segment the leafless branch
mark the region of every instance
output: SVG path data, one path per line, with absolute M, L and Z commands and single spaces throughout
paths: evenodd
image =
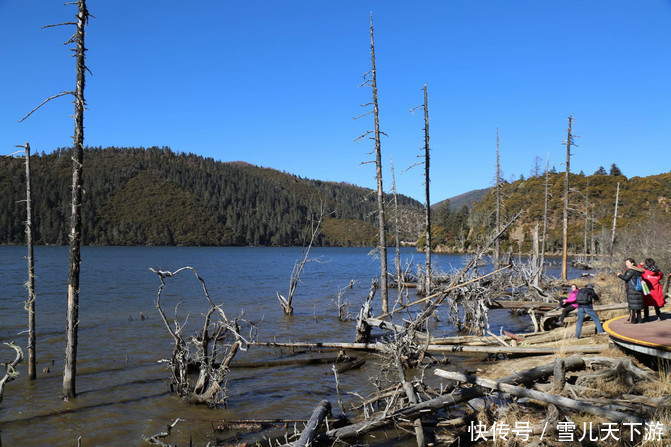
M 52 100 L 57 98 L 68 94 L 75 95 L 75 91 L 65 91 L 50 97 L 45 100 L 32 110 L 25 116 L 20 120 L 18 122 L 22 122 L 43 105 Z
M 10 363 L 5 363 L 6 371 L 4 377 L 0 381 L 0 403 L 2 402 L 4 393 L 4 389 L 5 383 L 15 379 L 20 374 L 15 368 L 23 359 L 23 353 L 20 347 L 13 342 L 3 344 L 12 348 L 16 351 L 16 356 L 14 360 Z

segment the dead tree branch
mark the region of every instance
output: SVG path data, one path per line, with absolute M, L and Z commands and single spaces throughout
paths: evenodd
M 0 405 L 3 399 L 4 393 L 4 387 L 6 383 L 13 380 L 18 377 L 19 373 L 15 368 L 23 359 L 23 353 L 20 347 L 13 342 L 3 344 L 12 348 L 16 351 L 16 355 L 15 359 L 11 362 L 5 364 L 6 371 L 4 377 L 0 381 Z
M 322 200 L 320 204 L 318 217 L 316 218 L 311 214 L 311 218 L 310 237 L 308 245 L 303 247 L 301 259 L 295 261 L 290 280 L 289 292 L 287 298 L 277 292 L 276 291 L 277 297 L 284 311 L 285 315 L 293 315 L 293 311 L 292 302 L 295 291 L 299 283 L 304 268 L 307 262 L 309 262 L 309 255 L 313 245 L 321 232 L 321 227 L 324 217 L 324 204 Z
M 149 269 L 157 274 L 161 282 L 156 301 L 156 307 L 166 328 L 174 342 L 172 357 L 168 362 L 171 368 L 172 378 L 171 387 L 175 388 L 179 396 L 192 403 L 205 404 L 209 406 L 225 405 L 226 401 L 225 379 L 231 362 L 238 350 L 246 350 L 250 341 L 244 339 L 240 332 L 239 321 L 240 317 L 230 321 L 219 305 L 215 305 L 209 295 L 205 282 L 192 267 L 186 266 L 173 272 Z M 210 309 L 205 314 L 202 329 L 190 337 L 184 337 L 182 333 L 183 326 L 178 323 L 175 316 L 172 327 L 161 306 L 161 300 L 166 278 L 171 278 L 185 270 L 192 271 L 201 284 Z M 228 344 L 222 345 L 226 340 Z

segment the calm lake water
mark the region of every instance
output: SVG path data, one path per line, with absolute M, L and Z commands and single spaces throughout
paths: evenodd
M 169 393 L 167 366 L 156 362 L 170 356 L 173 344 L 154 306 L 160 281 L 149 267 L 172 271 L 184 266 L 193 266 L 205 281 L 211 298 L 232 318 L 244 311 L 245 319 L 259 324 L 258 339 L 264 341 L 353 342 L 355 333 L 353 321 L 341 322 L 337 319 L 336 296 L 343 289 L 343 299 L 351 304 L 351 314 L 356 314 L 368 293 L 371 279 L 379 275 L 379 262 L 364 248 L 313 248 L 310 259 L 319 259 L 306 265 L 294 299 L 295 316 L 284 316 L 275 293 L 287 294 L 293 262 L 300 257 L 301 248 L 103 247 L 83 247 L 82 254 L 77 385 L 78 398 L 70 402 L 61 401 L 68 255 L 67 247 L 36 247 L 36 309 L 38 380 L 29 383 L 25 363 L 20 368 L 21 377 L 5 386 L 5 395 L 0 407 L 0 426 L 3 446 L 51 445 L 75 445 L 81 435 L 82 446 L 123 446 L 144 445 L 142 438 L 165 430 L 166 425 L 178 417 L 190 421 L 178 425 L 166 442 L 187 445 L 191 438 L 196 446 L 213 442 L 212 427 L 219 419 L 268 418 L 308 418 L 318 401 L 328 399 L 336 406 L 335 382 L 329 365 L 293 366 L 258 369 L 232 369 L 228 377 L 228 408 L 213 410 L 191 406 Z M 25 247 L 0 247 L 0 342 L 18 341 L 27 356 L 27 314 L 24 309 L 26 272 Z M 163 297 L 168 318 L 177 312 L 182 321 L 200 325 L 200 315 L 206 308 L 202 287 L 191 272 L 184 272 L 168 281 Z M 340 375 L 341 392 L 365 394 L 373 389 L 368 379 L 380 371 L 373 356 L 362 369 Z M 287 350 L 254 347 L 237 355 L 234 362 L 286 358 Z M 506 330 L 527 331 L 529 321 L 501 311 L 490 316 L 493 331 L 505 323 Z M 434 267 L 445 272 L 462 267 L 468 258 L 458 255 L 434 255 Z M 423 263 L 425 257 L 412 249 L 402 249 L 403 265 Z M 440 337 L 456 333 L 445 323 L 432 321 L 431 333 Z M 12 361 L 15 352 L 0 344 L 0 362 Z M 356 400 L 351 393 L 344 400 Z M 141 321 L 140 313 L 149 318 Z

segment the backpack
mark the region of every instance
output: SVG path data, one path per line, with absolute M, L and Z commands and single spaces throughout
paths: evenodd
M 641 278 L 641 275 L 637 275 L 635 279 L 632 277 L 629 281 L 634 290 L 638 292 L 642 292 L 643 290 Z
M 581 288 L 578 292 L 576 299 L 576 303 L 579 305 L 587 305 L 592 303 L 592 298 L 590 292 L 591 289 L 585 288 Z

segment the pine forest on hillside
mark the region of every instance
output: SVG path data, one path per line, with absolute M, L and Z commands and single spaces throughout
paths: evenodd
M 191 154 L 178 154 L 167 148 L 90 148 L 84 151 L 88 169 L 84 177 L 83 230 L 84 245 L 253 245 L 276 246 L 301 245 L 310 221 L 310 213 L 315 214 L 322 200 L 327 214 L 316 246 L 375 246 L 377 242 L 375 194 L 372 190 L 349 184 L 305 179 L 286 173 L 241 162 L 221 162 Z M 571 174 L 569 252 L 583 254 L 587 239 L 587 253 L 602 253 L 610 241 L 617 185 L 620 184 L 618 228 L 668 215 L 671 210 L 671 173 L 628 179 L 618 170 L 609 174 L 603 169 L 591 175 Z M 38 244 L 67 244 L 71 166 L 68 150 L 59 149 L 50 154 L 33 155 L 34 238 Z M 492 188 L 480 201 L 455 209 L 447 199 L 432 207 L 432 247 L 438 251 L 459 252 L 472 251 L 483 243 L 494 228 L 495 192 Z M 504 218 L 523 210 L 523 215 L 502 238 L 503 250 L 528 253 L 534 226 L 542 223 L 545 185 L 545 175 L 539 175 L 502 184 Z M 24 167 L 21 159 L 2 158 L 0 162 L 0 244 L 23 244 L 25 236 Z M 550 172 L 548 176 L 549 197 L 547 253 L 561 252 L 561 229 L 563 173 Z M 415 200 L 399 194 L 399 208 L 401 239 L 423 246 L 422 225 L 424 205 Z
M 303 179 L 293 175 L 240 162 L 225 163 L 191 154 L 178 154 L 167 148 L 87 148 L 84 155 L 87 168 L 83 181 L 83 244 L 88 245 L 257 245 L 273 246 L 302 245 L 311 212 L 316 213 L 323 201 L 326 214 L 323 230 L 316 244 L 327 246 L 372 246 L 377 242 L 375 196 L 371 190 L 348 184 Z M 67 244 L 71 169 L 69 150 L 59 149 L 51 153 L 32 156 L 34 219 L 33 226 L 36 244 Z M 24 242 L 25 196 L 25 170 L 22 159 L 1 158 L 0 163 L 0 244 L 20 244 Z M 424 205 L 404 196 L 399 196 L 401 236 L 413 241 L 419 231 Z
M 649 222 L 666 222 L 671 211 L 671 173 L 628 179 L 618 171 L 613 175 L 598 171 L 594 175 L 570 174 L 568 245 L 569 252 L 576 254 L 598 254 L 607 253 L 610 247 L 617 189 L 619 183 L 619 193 L 616 235 L 620 235 L 626 229 Z M 506 221 L 522 209 L 523 214 L 502 238 L 502 249 L 507 251 L 530 253 L 535 224 L 542 226 L 544 210 L 545 175 L 541 175 L 502 184 L 503 212 Z M 468 250 L 470 246 L 483 244 L 494 227 L 495 190 L 493 189 L 471 208 L 467 227 L 443 242 L 451 250 Z M 562 225 L 564 174 L 550 172 L 548 176 L 548 222 L 546 248 L 547 253 L 559 253 L 562 249 Z

